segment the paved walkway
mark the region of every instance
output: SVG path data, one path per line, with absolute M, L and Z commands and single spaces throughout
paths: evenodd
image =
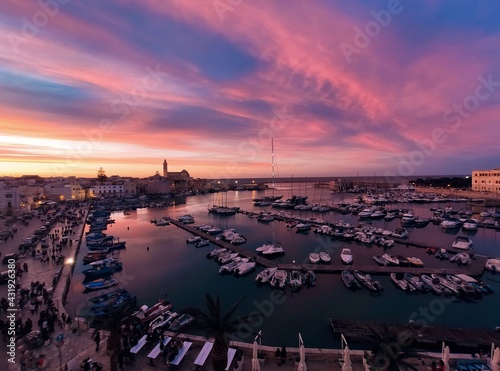
M 52 335 L 50 344 L 31 350 L 36 358 L 42 353 L 47 359 L 48 363 L 46 369 L 57 371 L 62 369 L 79 370 L 83 360 L 89 357 L 104 365 L 104 371 L 109 370 L 109 358 L 106 354 L 106 347 L 107 333 L 101 334 L 101 342 L 99 351 L 95 352 L 95 344 L 91 338 L 93 330 L 88 328 L 83 322 L 74 321 L 73 326 L 76 330 L 64 328 L 56 324 L 55 331 Z M 46 287 L 51 287 L 55 275 L 60 273 L 60 278 L 53 292 L 52 298 L 61 313 L 66 312 L 62 303 L 63 292 L 71 277 L 71 265 L 42 264 L 39 259 L 28 256 L 20 260 L 21 264 L 27 262 L 30 270 L 17 280 L 22 289 L 28 287 L 32 281 L 45 282 Z M 340 360 L 341 354 L 339 350 L 312 349 L 306 349 L 306 362 L 308 371 L 341 370 Z M 206 361 L 204 366 L 198 367 L 193 364 L 205 341 L 203 338 L 187 335 L 178 336 L 194 342 L 176 370 L 212 370 L 210 356 Z M 137 371 L 167 369 L 163 364 L 161 355 L 152 362 L 147 356 L 155 344 L 146 344 L 137 355 L 134 362 L 124 366 L 124 370 Z M 279 365 L 274 356 L 275 347 L 262 347 L 266 359 L 261 365 L 261 370 L 296 370 L 295 358 L 298 354 L 298 349 L 288 349 L 288 356 L 285 364 Z M 14 238 L 0 245 L 2 256 L 10 252 L 17 252 L 17 248 L 24 237 L 30 236 L 43 223 L 37 219 L 33 219 L 28 227 L 18 226 L 18 231 Z M 20 363 L 23 353 L 27 349 L 22 338 L 17 344 L 16 364 L 7 363 L 6 346 L 2 347 L 0 354 L 0 370 L 21 370 Z M 251 371 L 252 348 L 251 344 L 241 343 L 235 343 L 231 345 L 243 351 L 243 357 L 238 366 L 238 371 Z M 65 247 L 62 252 L 67 258 L 74 257 L 85 226 L 83 219 L 70 237 L 73 245 Z M 361 351 L 352 351 L 352 367 L 354 371 L 364 370 Z M 19 310 L 18 315 L 24 321 L 32 315 L 26 307 Z M 426 364 L 417 361 L 417 367 L 423 371 L 428 370 L 431 358 L 427 358 Z M 61 334 L 64 338 L 63 344 L 56 342 L 55 338 Z M 0 297 L 5 296 L 6 291 L 5 286 L 1 286 Z M 58 223 L 52 228 L 61 230 L 64 224 Z M 6 320 L 6 315 L 2 312 L 0 318 Z M 34 325 L 36 329 L 36 319 L 32 318 Z

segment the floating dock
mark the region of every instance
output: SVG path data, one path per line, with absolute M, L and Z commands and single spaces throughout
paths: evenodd
M 448 345 L 454 345 L 462 347 L 471 347 L 476 348 L 481 346 L 490 347 L 492 343 L 496 344 L 500 344 L 500 332 L 492 330 L 469 329 L 463 328 L 451 328 L 439 326 L 418 326 L 415 324 L 387 324 L 379 322 L 371 322 L 355 320 L 333 319 L 329 320 L 332 331 L 337 334 L 341 334 L 356 341 L 366 342 L 373 333 L 384 334 L 388 327 L 400 334 L 403 333 L 408 335 L 417 345 L 424 346 L 428 346 L 434 344 L 439 345 L 444 342 Z

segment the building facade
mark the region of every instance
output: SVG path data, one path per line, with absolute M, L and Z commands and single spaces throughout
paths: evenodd
M 480 192 L 487 192 L 500 193 L 500 168 L 490 170 L 481 170 L 472 172 L 472 190 Z
M 4 184 L 0 183 L 0 215 L 14 215 L 16 211 L 20 210 L 21 200 L 19 190 L 16 188 L 12 188 Z

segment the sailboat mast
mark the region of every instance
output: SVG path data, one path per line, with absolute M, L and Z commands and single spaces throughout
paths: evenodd
M 272 186 L 274 190 L 275 184 L 275 170 L 274 153 L 274 148 L 273 137 L 272 140 Z

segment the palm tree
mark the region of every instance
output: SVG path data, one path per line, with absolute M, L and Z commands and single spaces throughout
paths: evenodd
M 365 352 L 365 358 L 371 371 L 379 371 L 383 370 L 392 371 L 400 371 L 411 370 L 418 371 L 415 362 L 410 362 L 410 359 L 420 359 L 418 353 L 407 351 L 415 339 L 412 332 L 402 333 L 395 328 L 384 323 L 382 328 L 375 328 L 369 325 L 368 326 L 372 333 L 368 340 L 373 345 L 371 353 Z
M 240 299 L 225 315 L 221 315 L 221 309 L 219 295 L 214 299 L 211 295 L 205 294 L 206 299 L 207 313 L 197 308 L 188 308 L 183 311 L 194 316 L 196 323 L 205 329 L 207 338 L 214 338 L 214 345 L 212 349 L 212 362 L 213 370 L 218 371 L 225 371 L 227 364 L 228 338 L 238 330 L 238 326 L 243 323 L 247 324 L 250 316 L 245 316 L 236 318 L 232 318 L 237 308 L 244 298 Z
M 141 323 L 138 318 L 129 316 L 130 311 L 134 306 L 126 304 L 121 306 L 118 310 L 108 317 L 103 320 L 95 320 L 94 325 L 94 330 L 92 335 L 92 339 L 96 332 L 101 330 L 108 331 L 109 335 L 106 342 L 106 350 L 110 362 L 109 371 L 118 371 L 118 360 L 121 349 L 121 327 L 125 320 L 126 319 L 133 322 Z M 92 322 L 95 319 L 91 318 Z

